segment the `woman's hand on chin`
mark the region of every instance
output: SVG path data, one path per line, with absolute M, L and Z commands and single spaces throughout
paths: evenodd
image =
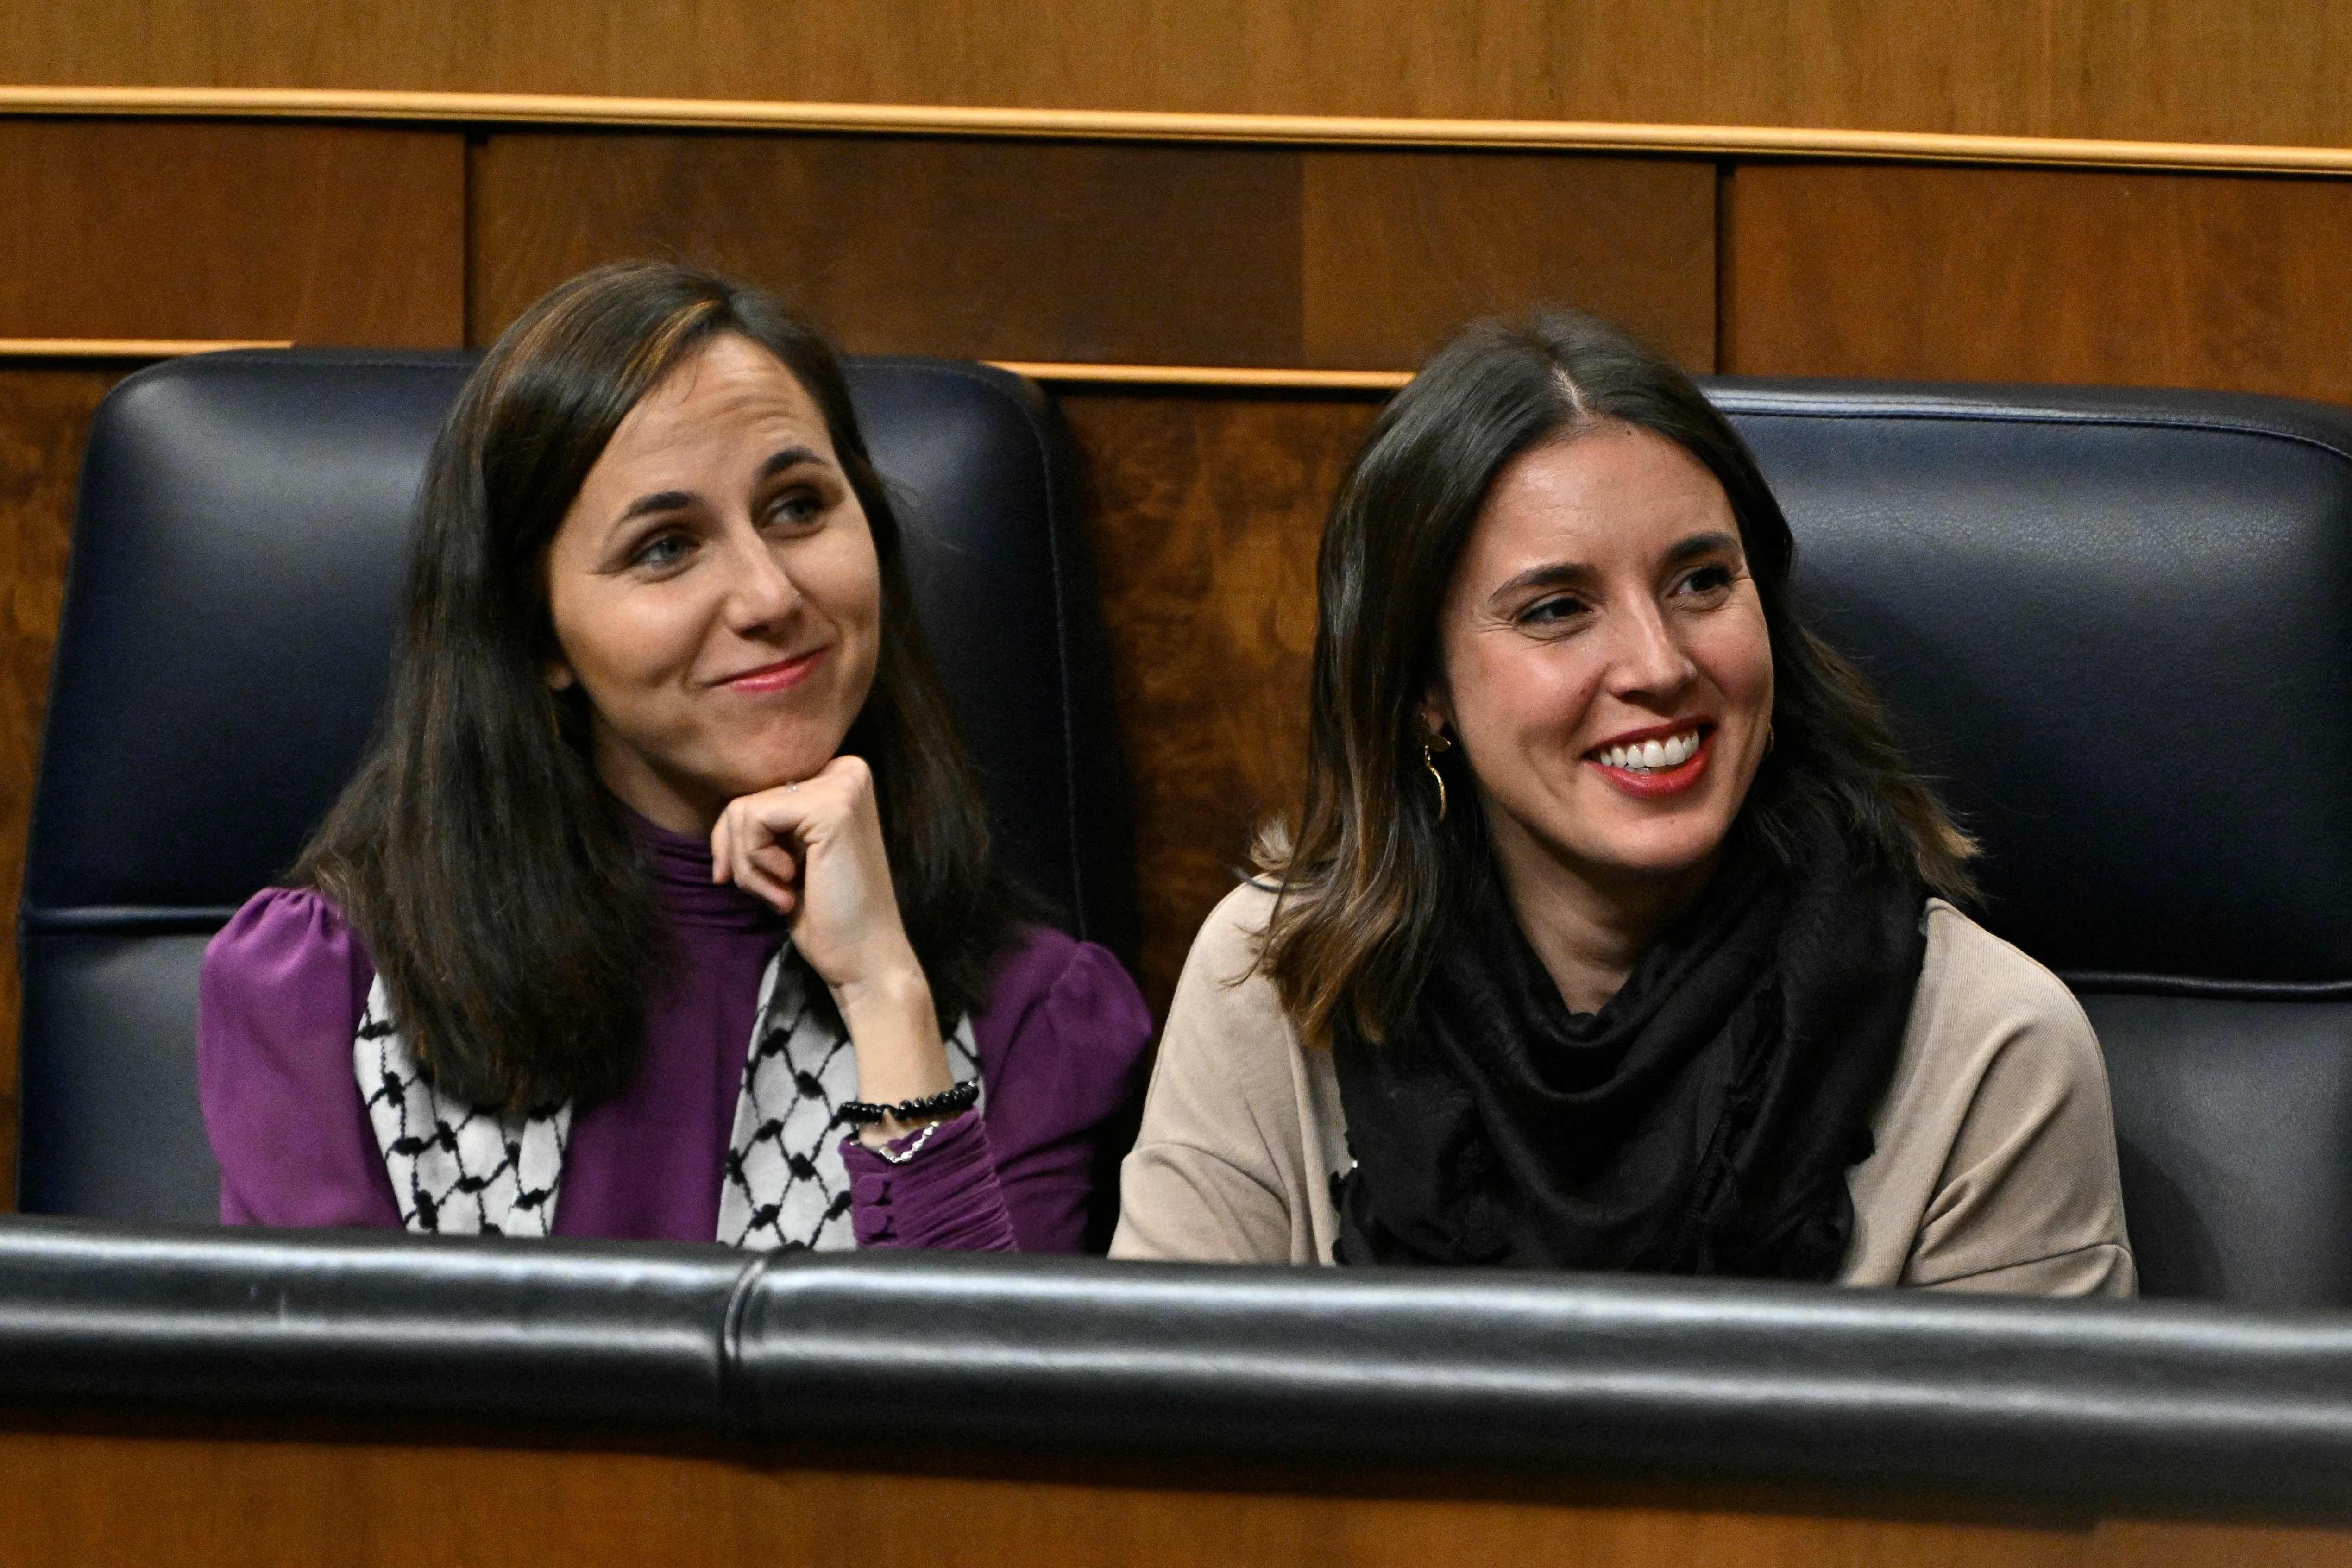
M 870 770 L 861 758 L 842 754 L 808 779 L 737 798 L 725 808 L 711 834 L 715 880 L 733 882 L 790 917 L 793 942 L 812 967 L 836 992 L 893 983 L 919 969 L 902 925 L 883 839 Z
M 890 1103 L 939 1092 L 952 1085 L 927 980 L 904 930 L 890 874 L 870 770 L 862 758 L 842 754 L 808 779 L 737 798 L 725 808 L 711 834 L 714 879 L 737 884 L 789 917 L 792 942 L 831 991 L 857 1052 L 861 1100 Z

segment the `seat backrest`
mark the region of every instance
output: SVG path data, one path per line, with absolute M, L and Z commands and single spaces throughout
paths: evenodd
M 1723 379 L 1707 387 L 1756 451 L 1798 537 L 1800 586 L 1827 636 L 1860 661 L 1887 700 L 1914 752 L 1984 845 L 1985 922 L 2069 980 L 2099 1033 L 2112 1079 L 2131 1234 L 2147 1292 L 2273 1304 L 2352 1304 L 2352 411 L 2252 396 L 2054 388 L 1907 386 Z
M 353 769 L 382 699 L 404 577 L 412 502 L 432 437 L 473 363 L 467 355 L 289 351 L 222 353 L 173 361 L 127 378 L 100 409 L 88 448 L 28 852 L 19 935 L 23 968 L 21 1207 L 31 1212 L 153 1220 L 215 1218 L 218 1184 L 197 1111 L 193 1056 L 198 964 L 205 941 L 247 897 L 283 874 Z M 1074 932 L 1127 952 L 1133 927 L 1132 859 L 1096 595 L 1065 487 L 1067 465 L 1051 409 L 1023 379 L 971 363 L 868 358 L 849 363 L 850 384 L 874 458 L 899 501 L 920 617 L 982 781 L 1001 863 L 1061 910 Z

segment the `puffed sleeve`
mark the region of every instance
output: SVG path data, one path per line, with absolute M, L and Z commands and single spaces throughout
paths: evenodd
M 373 974 L 372 961 L 335 905 L 313 890 L 272 889 L 255 896 L 208 944 L 200 973 L 198 1086 L 208 1138 L 222 1173 L 222 1222 L 284 1226 L 399 1226 L 395 1202 L 353 1078 L 352 1045 Z
M 852 1141 L 845 1146 L 861 1246 L 1055 1252 L 1101 1251 L 1117 1215 L 1117 1165 L 1131 1137 L 1148 1066 L 1150 1016 L 1131 977 L 1108 951 L 1049 930 L 1037 930 L 1000 963 L 988 1003 L 972 1019 L 986 1094 L 985 1116 L 957 1118 L 904 1164 L 894 1165 Z

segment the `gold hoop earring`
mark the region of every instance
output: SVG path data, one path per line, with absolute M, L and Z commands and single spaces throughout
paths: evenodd
M 1441 823 L 1445 819 L 1448 805 L 1447 792 L 1444 778 L 1434 763 L 1434 754 L 1451 748 L 1452 742 L 1441 732 L 1433 731 L 1424 736 L 1423 755 L 1424 767 L 1435 784 L 1439 801 L 1437 819 Z
M 1775 725 L 1768 719 L 1766 743 L 1762 755 L 1767 758 L 1770 755 L 1776 742 Z

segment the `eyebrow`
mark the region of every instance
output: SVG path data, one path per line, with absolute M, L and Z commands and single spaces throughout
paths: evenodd
M 694 503 L 696 497 L 688 491 L 671 489 L 641 496 L 630 503 L 614 521 L 616 526 L 644 516 L 684 510 Z M 756 478 L 762 482 L 804 463 L 824 463 L 823 456 L 809 447 L 798 445 L 779 449 L 763 462 Z
M 626 507 L 615 521 L 615 524 L 624 523 L 645 515 L 682 510 L 691 505 L 695 498 L 688 492 L 681 490 L 667 490 L 639 497 Z
M 1495 589 L 1488 598 L 1491 605 L 1529 589 L 1576 586 L 1591 584 L 1599 574 L 1588 563 L 1560 562 L 1540 564 L 1517 574 Z M 1664 562 L 1669 568 L 1715 552 L 1739 548 L 1737 535 L 1721 531 L 1710 531 L 1687 537 L 1669 548 Z
M 761 466 L 758 478 L 764 480 L 805 463 L 824 464 L 825 458 L 813 448 L 803 446 L 794 446 L 781 449 L 770 457 Z
M 1572 563 L 1549 563 L 1522 571 L 1497 586 L 1489 596 L 1489 603 L 1496 603 L 1525 590 L 1580 585 L 1592 582 L 1599 575 L 1590 564 Z
M 1740 542 L 1735 534 L 1720 531 L 1710 531 L 1687 537 L 1670 549 L 1665 558 L 1666 565 L 1677 565 L 1692 559 L 1724 551 L 1738 551 Z

